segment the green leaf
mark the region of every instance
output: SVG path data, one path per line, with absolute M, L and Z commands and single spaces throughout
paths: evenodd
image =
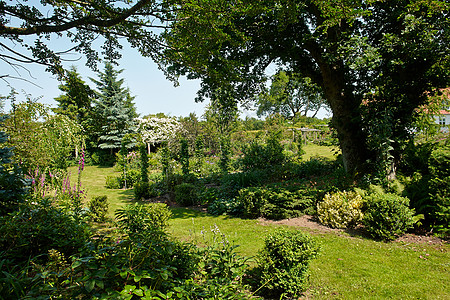
M 134 294 L 141 297 L 145 294 L 144 293 L 141 289 L 137 289 L 133 291 L 133 295 Z
M 85 283 L 85 287 L 87 291 L 88 292 L 90 293 L 94 288 L 95 282 L 94 280 L 90 280 Z

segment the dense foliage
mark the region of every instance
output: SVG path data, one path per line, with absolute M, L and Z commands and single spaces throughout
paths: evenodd
M 365 197 L 365 203 L 363 223 L 366 229 L 373 238 L 384 240 L 393 240 L 400 235 L 404 233 L 413 226 L 413 220 L 414 210 L 409 209 L 409 199 L 395 195 L 395 194 L 374 193 Z
M 266 76 L 266 69 L 273 63 L 291 70 L 320 87 L 333 113 L 332 124 L 336 130 L 345 168 L 348 172 L 362 174 L 371 170 L 365 166 L 368 160 L 377 165 L 380 159 L 390 157 L 376 151 L 370 144 L 381 137 L 384 143 L 390 143 L 389 155 L 398 158 L 404 142 L 410 138 L 409 130 L 415 109 L 427 102 L 427 94 L 448 86 L 449 82 L 449 23 L 447 1 L 377 1 L 347 2 L 317 1 L 298 2 L 268 1 L 243 1 L 233 2 L 219 1 L 205 5 L 193 5 L 189 1 L 183 3 L 177 13 L 178 18 L 163 35 L 171 47 L 165 51 L 165 61 L 171 73 L 185 75 L 202 80 L 202 87 L 199 93 L 199 98 L 209 98 L 218 88 L 229 91 L 233 98 L 244 102 L 259 91 Z M 391 122 L 386 131 L 370 131 L 383 121 L 385 113 L 389 114 L 395 122 Z
M 284 229 L 280 229 L 267 237 L 263 248 L 258 254 L 257 259 L 258 263 L 254 271 L 259 294 L 281 299 L 290 299 L 298 297 L 307 289 L 308 270 L 309 262 L 317 256 L 319 251 L 319 247 L 316 241 L 307 234 L 297 231 L 289 231 Z
M 322 201 L 317 204 L 317 214 L 320 222 L 333 228 L 347 228 L 358 225 L 362 221 L 363 215 L 362 211 L 363 201 L 362 197 L 358 194 L 354 192 L 348 192 L 344 191 L 331 194 L 327 193 Z

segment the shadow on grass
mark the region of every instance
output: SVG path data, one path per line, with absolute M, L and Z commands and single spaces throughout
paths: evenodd
M 200 211 L 192 209 L 181 207 L 170 207 L 170 209 L 172 213 L 172 218 L 175 219 L 180 219 L 195 218 L 200 217 L 207 216 L 207 213 Z
M 137 202 L 134 198 L 134 191 L 133 189 L 129 189 L 123 190 L 125 189 L 119 189 L 121 190 L 117 190 L 119 197 L 118 199 L 121 201 L 129 203 L 133 203 Z
M 172 219 L 184 219 L 202 217 L 208 217 L 214 219 L 214 218 L 229 219 L 238 219 L 238 218 L 231 216 L 227 215 L 223 215 L 219 216 L 208 214 L 207 212 L 192 208 L 188 207 L 169 207 L 172 213 Z

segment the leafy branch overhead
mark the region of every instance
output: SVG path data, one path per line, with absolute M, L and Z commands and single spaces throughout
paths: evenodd
M 165 4 L 155 0 L 125 1 L 121 0 L 115 1 L 60 1 L 43 0 L 38 3 L 33 3 L 17 1 L 0 1 L 0 60 L 10 66 L 13 70 L 18 71 L 25 68 L 23 64 L 36 63 L 47 66 L 47 70 L 62 77 L 63 73 L 62 62 L 64 55 L 70 52 L 77 52 L 85 56 L 87 60 L 87 65 L 95 70 L 99 59 L 98 51 L 94 49 L 93 43 L 101 37 L 104 42 L 102 53 L 110 59 L 117 59 L 121 57 L 117 49 L 121 48 L 120 39 L 125 38 L 144 55 L 150 56 L 156 59 L 164 45 L 164 44 L 155 32 L 163 30 L 169 26 L 168 22 L 172 17 L 171 8 Z M 65 37 L 68 45 L 67 51 L 54 51 L 49 42 L 56 37 Z M 11 77 L 10 73 L 0 74 L 2 78 Z M 33 38 L 32 43 L 28 37 Z
M 372 169 L 369 163 L 374 163 L 381 157 L 376 148 L 372 150 L 368 127 L 378 122 L 376 111 L 389 111 L 397 122 L 390 124 L 392 134 L 386 139 L 394 141 L 392 153 L 396 162 L 402 146 L 409 138 L 412 116 L 416 108 L 427 102 L 427 92 L 433 92 L 450 85 L 450 21 L 448 1 L 421 1 L 417 0 L 401 1 L 258 1 L 215 1 L 211 2 L 193 1 L 199 5 L 185 4 L 185 9 L 178 11 L 178 17 L 164 36 L 171 47 L 164 51 L 167 68 L 174 76 L 181 75 L 202 79 L 202 87 L 199 93 L 200 98 L 207 98 L 222 85 L 235 92 L 233 98 L 244 101 L 260 92 L 266 77 L 266 68 L 271 65 L 300 74 L 322 89 L 324 98 L 333 113 L 332 124 L 337 133 L 345 167 L 348 172 L 361 175 Z

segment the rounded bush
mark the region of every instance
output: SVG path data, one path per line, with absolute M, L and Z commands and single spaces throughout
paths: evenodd
M 335 228 L 346 228 L 355 226 L 362 221 L 363 217 L 362 208 L 363 204 L 363 200 L 361 196 L 354 192 L 350 192 L 342 191 L 344 192 L 327 193 L 322 201 L 317 204 L 317 214 L 320 222 L 325 225 Z
M 409 208 L 409 200 L 410 199 L 393 194 L 380 194 L 376 193 L 368 196 L 365 200 L 365 212 L 363 222 L 368 233 L 374 238 L 384 240 L 393 240 L 400 235 L 413 226 L 413 220 L 414 210 Z
M 265 239 L 265 243 L 263 248 L 258 254 L 257 258 L 258 264 L 255 270 L 256 287 L 261 287 L 260 293 L 277 299 L 281 299 L 285 297 L 296 298 L 307 288 L 308 270 L 308 266 L 310 261 L 318 255 L 319 247 L 315 240 L 308 235 L 300 231 L 289 231 L 285 229 L 279 229 Z
M 106 182 L 105 184 L 106 188 L 111 189 L 119 189 L 123 187 L 123 185 L 122 178 L 117 176 L 107 176 L 106 178 Z
M 116 217 L 119 227 L 129 234 L 132 234 L 146 231 L 163 230 L 168 226 L 168 221 L 171 215 L 171 213 L 166 204 L 160 203 L 151 203 L 144 205 L 136 203 L 125 206 L 123 209 L 118 209 L 116 213 Z

